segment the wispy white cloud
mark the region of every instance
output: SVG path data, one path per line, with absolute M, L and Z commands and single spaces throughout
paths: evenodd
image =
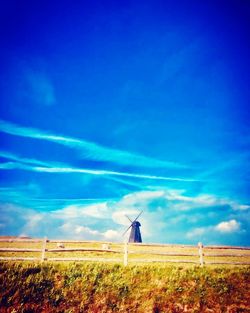
M 223 235 L 221 234 L 228 235 L 233 234 L 241 231 L 241 225 L 237 220 L 233 219 L 228 221 L 223 221 L 216 225 L 210 225 L 203 227 L 198 227 L 194 228 L 186 233 L 186 238 L 191 239 L 195 238 L 197 241 L 207 239 L 212 235 L 218 236 L 218 234 Z
M 163 204 L 167 203 L 171 206 L 171 210 L 182 212 L 193 210 L 199 208 L 205 208 L 217 206 L 224 206 L 228 205 L 234 210 L 245 210 L 250 209 L 250 206 L 241 204 L 235 201 L 228 199 L 221 198 L 214 195 L 206 194 L 200 194 L 192 196 L 185 195 L 185 190 L 166 189 L 160 190 L 151 191 L 147 190 L 131 193 L 123 197 L 121 200 L 122 205 L 128 206 L 136 204 L 140 206 L 143 206 L 155 200 L 164 200 Z
M 107 240 L 116 242 L 117 241 L 121 241 L 121 235 L 118 231 L 111 229 L 104 231 L 103 232 L 92 228 L 87 226 L 83 226 L 74 221 L 69 221 L 71 222 L 67 222 L 59 227 L 59 230 L 64 238 L 70 234 L 71 234 L 71 238 L 75 238 L 79 239 L 79 238 L 87 240 L 102 240 L 106 241 Z
M 19 126 L 13 123 L 10 123 L 0 119 L 0 131 L 12 135 L 48 141 L 52 142 L 72 148 L 76 150 L 80 153 L 82 157 L 88 159 L 98 161 L 110 162 L 118 164 L 125 165 L 140 167 L 159 168 L 173 168 L 177 169 L 186 168 L 186 166 L 175 162 L 165 161 L 156 159 L 135 153 L 117 149 L 106 147 L 96 143 L 80 139 L 65 136 L 61 136 L 48 133 L 37 129 Z
M 130 173 L 114 171 L 104 170 L 94 170 L 82 168 L 67 167 L 67 165 L 63 164 L 53 164 L 45 163 L 46 166 L 35 166 L 27 164 L 16 162 L 7 162 L 3 163 L 0 163 L 0 169 L 11 170 L 17 169 L 29 171 L 48 173 L 74 173 L 94 175 L 107 176 L 118 176 L 134 178 L 143 179 L 159 180 L 166 181 L 194 182 L 196 180 L 186 178 L 182 178 L 170 177 L 151 175 L 143 174 Z M 34 163 L 35 165 L 35 160 L 33 160 L 29 163 Z
M 197 177 L 199 179 L 205 179 L 211 177 L 212 177 L 216 174 L 217 176 L 222 173 L 234 169 L 234 170 L 240 167 L 244 164 L 248 163 L 249 157 L 250 159 L 250 155 L 249 151 L 245 152 L 239 152 L 233 157 L 229 158 L 225 160 L 224 159 L 220 162 L 212 167 L 198 174 Z
M 28 230 L 33 232 L 37 227 L 41 221 L 42 221 L 44 216 L 40 213 L 36 213 L 32 212 L 32 214 L 28 214 L 27 218 L 27 222 L 25 226 Z
M 51 214 L 56 218 L 63 219 L 63 220 L 67 219 L 71 219 L 85 217 L 89 217 L 93 218 L 102 219 L 109 218 L 109 210 L 107 204 L 107 202 L 101 202 L 92 204 L 88 205 L 78 204 L 73 204 L 65 207 L 60 210 L 52 211 Z
M 31 172 L 33 167 L 31 166 L 16 162 L 6 162 L 4 163 L 0 163 L 0 169 L 7 170 L 19 169 L 24 170 L 30 171 L 31 169 Z
M 100 238 L 101 233 L 97 230 L 91 229 L 90 227 L 79 225 L 78 223 L 74 222 L 70 221 L 72 222 L 67 222 L 59 226 L 59 231 L 63 234 L 67 234 L 71 233 L 73 238 L 74 237 L 86 238 L 91 239 L 89 238 L 95 239 Z
M 199 228 L 194 228 L 194 229 L 188 232 L 187 231 L 186 237 L 190 239 L 195 238 L 197 238 L 197 240 L 200 240 L 201 236 L 203 236 L 207 230 L 212 228 L 201 227 L 197 227 Z
M 105 229 L 101 230 L 95 223 L 93 226 L 93 217 L 98 209 L 93 206 L 84 206 L 67 207 L 63 208 L 57 212 L 53 211 L 39 212 L 30 208 L 13 204 L 8 204 L 0 203 L 0 213 L 1 217 L 0 234 L 6 234 L 17 235 L 24 234 L 28 236 L 37 237 L 47 236 L 50 238 L 95 240 L 108 240 L 117 241 L 121 240 L 121 231 L 117 230 L 114 224 L 111 225 Z M 89 213 L 93 209 L 93 214 Z M 114 225 L 114 229 L 110 228 Z
M 130 222 L 126 216 L 126 215 L 132 218 L 134 216 L 136 217 L 139 213 L 140 212 L 138 209 L 134 208 L 128 208 L 120 206 L 119 202 L 116 206 L 116 210 L 112 213 L 112 218 L 115 223 L 120 225 L 127 226 L 128 226 Z
M 108 230 L 102 233 L 102 234 L 106 240 L 108 240 L 119 241 L 121 237 L 121 235 L 119 231 L 111 229 L 108 229 Z
M 128 177 L 146 179 L 159 180 L 172 181 L 193 182 L 196 180 L 185 178 L 180 178 L 170 177 L 151 175 L 142 174 L 130 173 L 114 171 L 104 170 L 94 170 L 78 168 L 62 167 L 55 167 L 51 168 L 43 167 L 34 167 L 34 170 L 40 172 L 61 173 L 82 173 L 96 175 L 111 175 Z
M 140 181 L 136 181 L 131 178 L 131 179 L 119 177 L 117 176 L 110 176 L 111 180 L 125 186 L 130 187 L 132 187 L 136 189 L 136 190 L 140 190 L 146 187 L 142 185 Z
M 6 151 L 0 151 L 0 157 L 14 161 L 18 161 L 17 162 L 30 164 L 38 166 L 49 166 L 51 165 L 47 162 L 41 161 L 36 159 L 32 159 L 28 158 L 20 157 L 18 155 L 11 153 L 10 153 Z

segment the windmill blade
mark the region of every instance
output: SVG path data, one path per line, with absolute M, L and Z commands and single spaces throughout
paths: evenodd
M 143 209 L 139 214 L 134 221 L 135 222 L 140 216 L 143 212 Z
M 131 224 L 122 235 L 123 237 L 125 235 L 132 226 L 132 224 Z
M 128 217 L 125 213 L 125 215 L 132 224 L 133 222 L 129 217 L 129 215 Z

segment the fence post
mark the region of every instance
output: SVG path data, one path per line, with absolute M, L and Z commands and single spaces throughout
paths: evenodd
M 203 245 L 200 241 L 198 244 L 198 248 L 199 258 L 200 265 L 202 268 L 204 264 L 203 251 Z
M 42 248 L 41 262 L 43 262 L 45 259 L 45 253 L 46 249 L 47 237 L 44 237 Z
M 124 244 L 124 266 L 127 266 L 128 264 L 128 244 L 126 241 Z

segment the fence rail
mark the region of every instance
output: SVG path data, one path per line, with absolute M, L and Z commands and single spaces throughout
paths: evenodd
M 50 240 L 46 238 L 42 239 L 22 239 L 18 238 L 4 239 L 0 238 L 0 243 L 19 243 L 26 244 L 30 243 L 37 244 L 41 244 L 41 248 L 0 247 L 0 260 L 11 261 L 64 261 L 89 261 L 122 262 L 125 266 L 129 263 L 189 263 L 198 264 L 201 266 L 213 264 L 250 265 L 250 247 L 224 246 L 204 246 L 199 242 L 197 247 L 193 245 L 157 244 L 133 243 L 118 244 L 107 242 L 85 241 L 63 240 Z M 74 254 L 75 252 L 88 253 L 96 253 L 98 256 L 92 256 L 76 257 L 72 256 L 68 257 L 49 257 L 49 253 L 67 253 L 65 252 Z M 39 255 L 35 257 L 13 256 L 1 256 L 1 254 L 15 253 L 35 253 Z M 74 244 L 101 245 L 102 248 L 90 247 L 64 247 L 68 244 Z M 103 257 L 106 253 L 120 255 L 120 258 Z M 225 260 L 221 260 L 221 258 L 243 258 L 239 261 Z M 171 249 L 174 251 L 162 251 L 156 250 L 158 248 Z M 222 253 L 211 253 L 211 250 L 221 250 Z M 157 256 L 163 257 L 160 259 L 151 259 L 150 256 Z M 58 244 L 56 248 L 52 247 L 48 247 L 48 244 Z M 180 252 L 181 249 L 192 250 L 191 252 Z M 114 245 L 119 247 L 115 249 L 110 247 Z M 211 260 L 211 258 L 220 258 L 220 260 Z M 231 249 L 234 253 L 225 252 Z M 172 257 L 179 257 L 180 259 L 173 259 Z M 187 257 L 191 259 L 182 259 L 184 257 Z M 148 251 L 145 247 L 149 247 Z M 237 253 L 239 249 L 241 253 Z M 136 255 L 141 257 L 134 257 Z M 170 257 L 172 258 L 170 259 L 165 257 Z

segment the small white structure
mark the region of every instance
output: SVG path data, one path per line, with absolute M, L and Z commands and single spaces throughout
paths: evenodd
M 107 250 L 111 249 L 110 248 L 110 245 L 105 243 L 106 244 L 102 244 L 102 249 Z
M 64 244 L 62 242 L 58 242 L 57 244 L 57 248 L 65 248 Z

